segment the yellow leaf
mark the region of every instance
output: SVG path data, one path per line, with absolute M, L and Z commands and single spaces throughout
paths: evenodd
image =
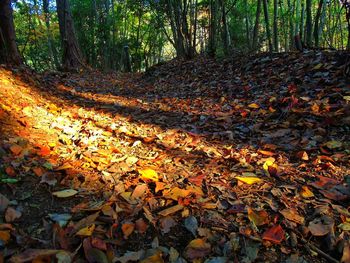
M 65 189 L 65 190 L 54 192 L 51 194 L 59 198 L 65 198 L 73 196 L 77 194 L 79 192 L 73 189 Z
M 273 165 L 275 161 L 275 158 L 271 157 L 269 159 L 268 157 L 263 165 L 263 169 L 266 171 L 268 171 L 268 167 Z
M 239 177 L 234 177 L 238 180 L 245 183 L 250 185 L 256 183 L 263 181 L 260 178 L 256 177 L 243 177 L 237 176 Z
M 158 181 L 158 176 L 157 172 L 152 169 L 149 168 L 147 169 L 137 171 L 141 174 L 142 179 L 146 179 L 154 181 Z
M 300 194 L 303 198 L 309 198 L 314 197 L 314 196 L 313 192 L 306 186 L 303 186 L 301 191 Z
M 76 234 L 76 235 L 83 236 L 91 236 L 95 228 L 95 224 L 93 224 L 91 225 L 86 227 L 79 230 Z
M 261 107 L 256 103 L 252 103 L 248 105 L 249 108 L 258 109 Z

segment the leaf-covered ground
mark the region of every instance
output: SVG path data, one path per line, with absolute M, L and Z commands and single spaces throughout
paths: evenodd
M 202 57 L 189 61 L 173 61 L 154 67 L 144 74 L 106 74 L 91 72 L 77 74 L 59 73 L 36 74 L 26 69 L 0 69 L 0 262 L 135 262 L 299 262 L 350 262 L 350 213 L 348 209 L 350 202 L 350 88 L 343 76 L 342 53 L 309 51 L 302 54 L 298 53 L 237 57 L 231 60 L 217 61 Z

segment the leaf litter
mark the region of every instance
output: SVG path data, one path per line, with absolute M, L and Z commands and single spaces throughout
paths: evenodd
M 2 218 L 0 225 L 0 248 L 0 261 L 17 262 L 51 260 L 62 262 L 134 262 L 349 262 L 349 252 L 350 148 L 350 113 L 348 84 L 336 62 L 336 52 L 307 51 L 301 54 L 295 53 L 240 57 L 218 62 L 202 57 L 189 61 L 174 60 L 159 66 L 155 66 L 141 74 L 103 74 L 98 72 L 37 74 L 26 69 L 0 69 L 0 159 L 0 211 Z

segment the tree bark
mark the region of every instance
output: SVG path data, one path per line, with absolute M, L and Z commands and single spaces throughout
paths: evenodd
M 59 66 L 59 63 L 57 53 L 57 51 L 53 44 L 53 40 L 50 23 L 49 3 L 49 0 L 43 0 L 43 9 L 45 17 L 45 21 L 47 34 L 48 50 L 50 58 L 56 68 L 60 67 Z
M 62 60 L 62 66 L 63 70 L 70 71 L 75 71 L 81 69 L 84 65 L 84 59 L 79 46 L 74 28 L 74 26 L 68 0 L 56 0 L 57 9 L 61 39 L 63 53 Z
M 277 52 L 279 51 L 278 42 L 278 0 L 274 0 L 274 8 L 273 12 L 274 16 L 273 27 L 274 34 L 273 36 L 274 48 L 275 52 Z
M 20 65 L 22 62 L 21 56 L 19 54 L 16 42 L 15 41 L 16 37 L 14 24 L 13 19 L 13 13 L 10 0 L 1 0 L 0 3 L 0 63 L 10 64 L 15 65 Z
M 312 45 L 312 14 L 311 10 L 312 6 L 312 0 L 306 0 L 306 43 L 308 47 L 311 47 Z
M 263 0 L 258 0 L 257 5 L 256 15 L 254 27 L 253 34 L 253 42 L 252 46 L 253 50 L 255 50 L 257 49 L 258 37 L 260 21 L 261 7 L 261 1 Z
M 266 32 L 268 43 L 269 48 L 269 52 L 273 52 L 273 47 L 271 37 L 270 27 L 269 22 L 268 9 L 268 5 L 267 0 L 263 0 L 263 5 L 264 13 L 266 28 Z
M 209 43 L 208 52 L 209 56 L 214 57 L 216 53 L 216 45 L 217 17 L 217 0 L 211 0 L 210 3 L 210 19 L 209 38 Z
M 324 0 L 319 0 L 317 12 L 315 18 L 314 25 L 314 29 L 313 34 L 315 43 L 315 47 L 319 47 L 319 36 L 320 28 L 319 24 L 322 11 L 323 5 Z

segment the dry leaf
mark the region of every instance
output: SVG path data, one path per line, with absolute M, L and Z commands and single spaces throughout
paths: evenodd
M 144 179 L 154 181 L 156 181 L 154 182 L 158 181 L 158 176 L 157 172 L 152 169 L 148 168 L 149 169 L 139 170 L 137 171 L 141 174 L 141 178 Z
M 189 243 L 185 249 L 184 256 L 185 254 L 186 259 L 191 260 L 199 259 L 203 259 L 205 257 L 210 254 L 211 250 L 211 246 L 210 244 L 205 242 L 204 239 L 194 239 Z
M 65 190 L 53 192 L 52 195 L 53 195 L 59 198 L 64 198 L 71 197 L 77 194 L 79 192 L 73 189 L 65 189 Z
M 125 240 L 126 239 L 133 233 L 135 226 L 135 224 L 130 222 L 131 223 L 124 223 L 121 228 L 122 228 L 122 231 L 124 235 Z
M 246 177 L 236 176 L 238 177 L 234 177 L 238 180 L 245 183 L 250 185 L 253 184 L 258 183 L 262 181 L 263 180 L 257 177 Z
M 95 224 L 93 224 L 91 225 L 86 227 L 79 230 L 76 234 L 76 235 L 81 236 L 91 236 L 95 229 Z
M 173 206 L 163 210 L 158 213 L 159 215 L 163 216 L 167 216 L 171 214 L 173 214 L 183 209 L 185 207 L 179 204 L 174 206 Z
M 276 225 L 266 230 L 263 234 L 262 239 L 270 241 L 274 243 L 280 243 L 284 240 L 285 236 L 285 232 L 284 231 L 280 225 Z
M 248 217 L 250 221 L 254 223 L 256 226 L 260 226 L 268 223 L 268 213 L 264 210 L 259 211 L 255 211 L 252 209 L 248 207 L 247 209 L 248 213 Z

